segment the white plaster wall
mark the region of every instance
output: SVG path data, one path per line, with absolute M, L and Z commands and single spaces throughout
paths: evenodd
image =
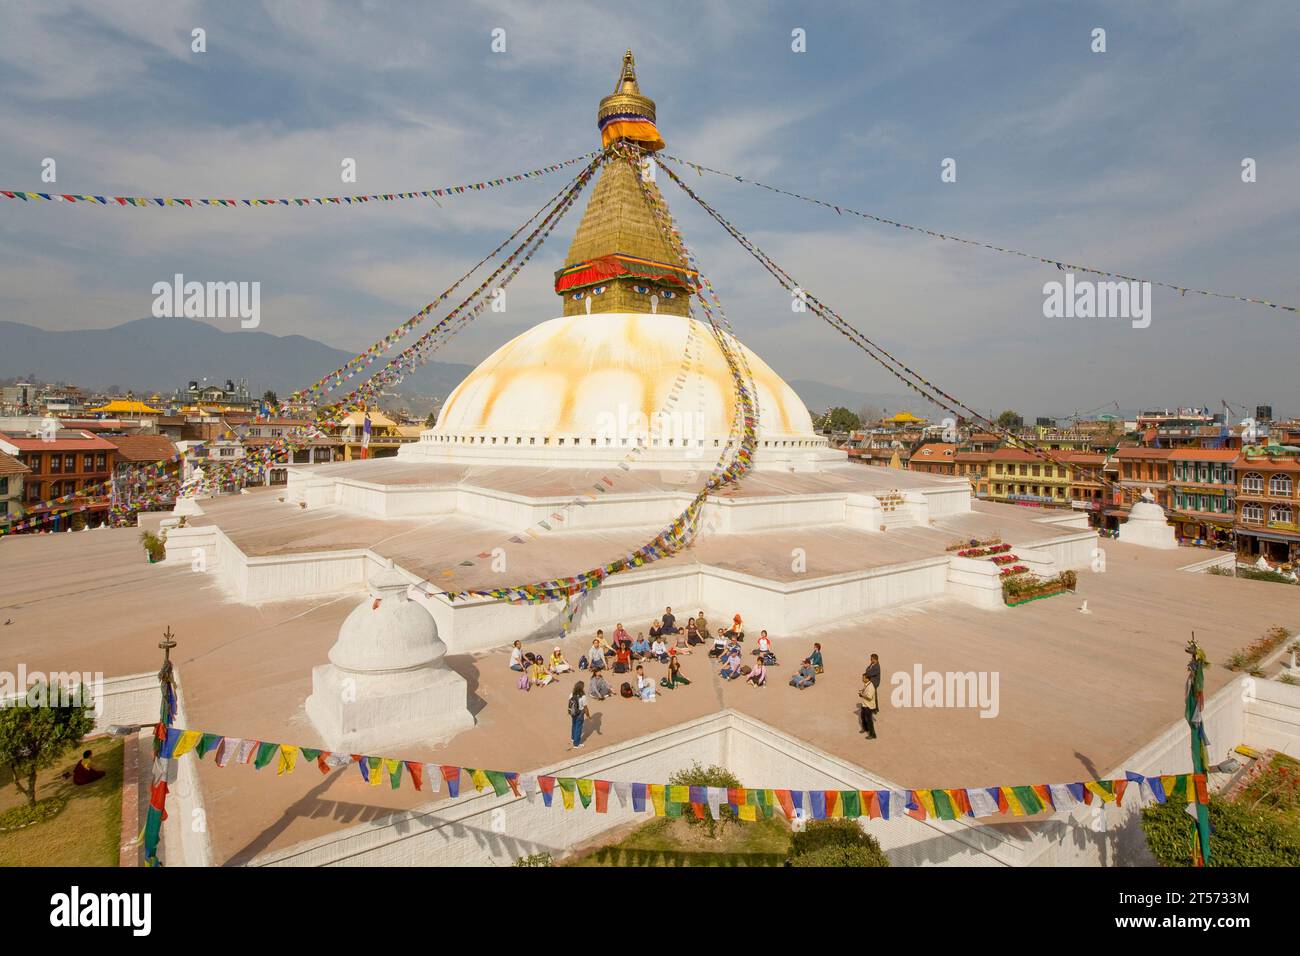
M 1243 693 L 1246 697 L 1245 742 L 1257 749 L 1273 749 L 1300 759 L 1300 686 L 1283 684 L 1272 680 L 1248 678 L 1243 682 Z

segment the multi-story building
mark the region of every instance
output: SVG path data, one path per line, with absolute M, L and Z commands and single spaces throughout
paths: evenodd
M 973 494 L 980 498 L 988 498 L 990 493 L 989 481 L 992 451 L 959 449 L 954 456 L 957 475 L 967 477 L 971 484 Z
M 1172 450 L 1168 458 L 1170 469 L 1169 481 L 1170 503 L 1167 515 L 1182 542 L 1216 547 L 1229 547 L 1236 518 L 1236 478 L 1233 464 L 1240 455 L 1237 450 L 1189 447 Z
M 939 442 L 927 442 L 916 448 L 911 454 L 907 469 L 931 474 L 952 475 L 957 474 L 955 459 L 957 448 L 956 444 Z
M 1114 473 L 1123 496 L 1113 503 L 1126 512 L 1146 489 L 1151 491 L 1157 503 L 1169 510 L 1169 457 L 1172 453 L 1172 449 L 1137 446 L 1125 446 L 1117 449 L 1107 463 L 1107 470 Z
M 25 512 L 23 490 L 24 478 L 31 470 L 16 457 L 0 450 L 0 529 L 22 517 Z
M 342 439 L 321 434 L 308 419 L 275 418 L 260 422 L 252 422 L 242 429 L 244 447 L 249 450 L 266 448 L 282 444 L 289 438 L 292 448 L 281 448 L 269 464 L 265 479 L 268 485 L 284 485 L 287 481 L 287 465 L 292 464 L 317 464 L 341 460 L 343 448 Z
M 1005 447 L 990 453 L 989 495 L 992 499 L 1030 505 L 1052 505 L 1068 507 L 1070 503 L 1070 470 L 1065 463 L 1048 461 L 1028 451 L 1017 448 Z
M 113 502 L 119 509 L 136 510 L 161 510 L 174 504 L 176 488 L 183 468 L 177 446 L 164 435 L 118 435 L 104 437 L 117 448 L 116 462 L 113 471 Z
M 1300 560 L 1300 461 L 1293 446 L 1248 446 L 1234 464 L 1237 509 L 1235 526 L 1238 554 L 1245 558 L 1262 556 L 1273 563 L 1292 565 Z
M 49 519 L 36 525 L 32 530 L 61 530 L 84 522 L 90 526 L 97 526 L 103 522 L 110 505 L 109 487 L 117 449 L 110 442 L 87 431 L 60 430 L 51 436 L 34 436 L 0 432 L 0 450 L 17 457 L 31 472 L 24 477 L 25 508 L 29 519 L 49 514 Z M 45 505 L 44 501 L 71 496 L 55 505 Z

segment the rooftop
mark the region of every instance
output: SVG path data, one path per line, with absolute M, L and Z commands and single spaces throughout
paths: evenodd
M 1108 773 L 1182 715 L 1185 645 L 1191 625 L 1215 664 L 1272 626 L 1300 624 L 1292 595 L 1274 584 L 1178 572 L 1194 556 L 1184 549 L 1163 553 L 1107 541 L 1108 573 L 1080 575 L 1079 593 L 990 613 L 947 599 L 871 614 L 860 621 L 796 635 L 773 634 L 779 665 L 766 689 L 722 683 L 702 654 L 685 658 L 684 673 L 695 681 L 649 706 L 616 698 L 593 707 L 594 749 L 626 741 L 727 707 L 742 711 L 904 787 L 990 785 L 1010 781 L 1070 780 Z M 341 622 L 362 596 L 250 606 L 232 603 L 184 566 L 147 565 L 132 528 L 0 539 L 0 575 L 7 583 L 0 613 L 13 620 L 0 647 L 0 669 L 103 671 L 108 676 L 157 670 L 159 635 L 169 625 L 175 634 L 183 705 L 193 728 L 310 746 L 321 744 L 302 711 L 313 665 L 324 662 Z M 428 793 L 363 786 L 355 771 L 320 776 L 310 764 L 282 778 L 243 767 L 216 768 L 210 759 L 199 766 L 217 861 L 236 862 L 430 800 Z M 477 725 L 437 751 L 417 747 L 389 756 L 524 771 L 564 760 L 567 724 L 561 686 L 519 694 L 504 651 L 449 657 L 448 664 L 467 678 Z M 858 735 L 852 707 L 867 655 L 879 653 L 885 676 L 914 669 L 997 671 L 1001 707 L 996 718 L 982 720 L 974 710 L 896 707 L 883 695 L 879 740 L 868 743 Z M 799 693 L 784 683 L 814 639 L 822 643 L 828 669 L 811 690 Z M 1226 684 L 1231 674 L 1217 665 L 1206 672 L 1207 695 Z M 573 661 L 592 635 L 580 630 L 563 643 Z M 744 608 L 704 608 L 715 624 Z M 642 629 L 659 608 L 647 608 L 628 628 Z M 1088 599 L 1091 615 L 1076 612 L 1080 599 Z M 749 785 L 779 785 L 779 781 L 743 781 Z M 74 583 L 94 579 L 93 591 Z

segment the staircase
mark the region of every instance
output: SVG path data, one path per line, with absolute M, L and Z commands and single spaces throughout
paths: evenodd
M 918 526 L 909 507 L 899 490 L 895 489 L 888 492 L 876 495 L 882 511 L 881 524 L 888 530 Z

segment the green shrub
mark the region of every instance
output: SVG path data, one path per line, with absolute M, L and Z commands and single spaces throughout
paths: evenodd
M 889 866 L 888 861 L 875 838 L 868 834 L 852 818 L 810 821 L 803 831 L 793 834 L 791 846 L 792 866 Z
M 725 768 L 714 765 L 705 767 L 696 761 L 690 768 L 673 773 L 668 780 L 669 785 L 738 788 L 742 786 L 738 778 Z M 702 821 L 691 814 L 683 814 L 683 818 L 692 826 L 702 826 L 710 838 L 717 838 L 720 823 L 724 825 L 735 820 L 729 805 L 724 802 L 719 811 L 720 819 L 715 821 L 708 812 Z
M 525 868 L 546 867 L 550 867 L 554 866 L 554 861 L 550 853 L 544 852 L 517 858 L 512 866 Z
M 1210 833 L 1210 865 L 1216 867 L 1248 867 L 1253 866 L 1300 867 L 1300 827 L 1286 824 L 1276 814 L 1252 809 L 1239 803 L 1233 803 L 1213 796 L 1209 805 Z M 1193 842 L 1196 838 L 1196 822 L 1186 811 L 1185 804 L 1171 802 L 1142 809 L 1142 825 L 1150 850 L 1161 866 L 1184 867 L 1193 866 Z
M 142 531 L 140 535 L 140 540 L 151 561 L 156 562 L 164 560 L 166 552 L 163 540 L 153 533 L 148 531 Z
M 889 862 L 878 846 L 837 846 L 831 845 L 791 859 L 791 867 L 889 867 Z

